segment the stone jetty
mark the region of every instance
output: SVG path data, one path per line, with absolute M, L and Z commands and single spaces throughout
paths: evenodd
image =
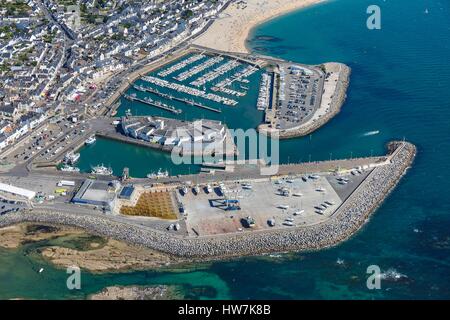
M 99 214 L 75 214 L 60 212 L 30 211 L 9 213 L 0 217 L 0 227 L 11 225 L 23 222 L 41 222 L 68 225 L 82 228 L 90 232 L 134 244 L 148 247 L 169 254 L 189 258 L 214 258 L 291 251 L 314 250 L 336 245 L 350 237 L 361 228 L 370 216 L 396 185 L 411 165 L 416 155 L 416 148 L 412 143 L 395 141 L 389 144 L 388 164 L 374 168 L 367 177 L 333 215 L 330 219 L 325 222 L 311 226 L 286 229 L 255 231 L 212 236 L 189 237 L 171 234 L 142 226 L 115 220 L 110 217 Z

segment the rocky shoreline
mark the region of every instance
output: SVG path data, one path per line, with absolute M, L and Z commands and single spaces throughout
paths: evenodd
M 137 245 L 141 245 L 171 255 L 188 258 L 199 258 L 208 257 L 212 258 L 262 254 L 273 252 L 316 250 L 336 245 L 350 237 L 361 228 L 368 219 L 370 215 L 380 204 L 392 190 L 411 165 L 416 155 L 416 146 L 406 142 L 390 142 L 389 147 L 391 164 L 375 168 L 363 182 L 334 214 L 331 219 L 323 223 L 305 228 L 301 227 L 289 229 L 251 232 L 214 236 L 206 236 L 194 238 L 170 235 L 166 233 L 140 226 L 114 221 L 99 215 L 73 214 L 58 212 L 17 212 L 5 215 L 0 217 L 0 227 L 26 222 L 34 222 L 62 224 L 82 228 L 92 233 Z
M 127 287 L 117 286 L 108 287 L 104 288 L 100 293 L 93 294 L 88 297 L 91 300 L 166 300 L 173 299 L 177 297 L 177 295 L 174 288 L 167 286 L 160 285 L 158 286 L 149 287 L 131 286 Z

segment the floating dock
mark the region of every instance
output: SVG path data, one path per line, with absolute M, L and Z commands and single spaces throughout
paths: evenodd
M 154 94 L 164 98 L 176 101 L 183 102 L 183 103 L 197 107 L 208 110 L 214 112 L 219 113 L 223 112 L 221 110 L 206 106 L 202 104 L 189 99 L 181 98 L 173 96 L 169 94 L 163 93 L 157 90 L 152 88 L 135 85 L 133 85 L 133 88 L 137 90 L 142 92 L 146 92 Z
M 175 107 L 169 106 L 160 102 L 156 102 L 150 99 L 146 100 L 147 99 L 141 99 L 135 96 L 125 94 L 124 97 L 128 100 L 132 101 L 136 101 L 152 106 L 171 112 L 177 114 L 181 114 L 182 112 L 182 110 L 178 109 L 173 108 Z

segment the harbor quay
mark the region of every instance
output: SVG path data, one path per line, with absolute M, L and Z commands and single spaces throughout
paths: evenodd
M 79 150 L 86 145 L 86 141 L 93 137 L 100 137 L 119 141 L 128 144 L 132 144 L 182 156 L 208 157 L 213 156 L 221 156 L 232 157 L 238 154 L 232 136 L 227 126 L 219 121 L 209 120 L 186 121 L 162 117 L 137 117 L 127 116 L 118 118 L 102 117 L 86 120 L 75 134 L 71 133 L 60 137 L 50 144 L 48 148 L 51 152 L 43 151 L 31 156 L 27 166 L 29 170 L 38 169 L 51 170 L 63 164 L 68 155 L 78 155 Z
M 249 179 L 245 181 L 224 181 L 208 189 L 208 185 L 202 185 L 203 190 L 198 188 L 195 180 L 190 182 L 169 184 L 156 183 L 135 186 L 141 193 L 152 192 L 158 193 L 171 192 L 175 196 L 170 198 L 179 209 L 176 218 L 163 223 L 156 217 L 144 218 L 129 217 L 119 213 L 107 213 L 59 200 L 49 203 L 36 204 L 27 209 L 2 215 L 0 221 L 2 227 L 23 222 L 36 222 L 68 225 L 82 228 L 90 232 L 154 249 L 167 254 L 189 258 L 218 258 L 289 251 L 314 250 L 335 245 L 355 234 L 396 185 L 412 164 L 417 151 L 415 146 L 405 141 L 395 141 L 388 145 L 389 152 L 385 158 L 372 159 L 365 165 L 333 172 L 312 171 L 308 174 L 293 175 L 292 168 L 289 176 Z M 139 203 L 131 193 L 121 192 L 120 205 Z M 261 196 L 271 200 L 267 205 L 273 213 L 263 212 L 255 206 L 255 201 L 261 201 Z M 100 183 L 92 188 L 102 189 L 104 184 Z M 207 212 L 195 212 L 196 208 L 204 208 Z M 242 223 L 236 229 L 231 228 L 236 222 Z M 104 193 L 112 192 L 104 189 Z M 101 180 L 106 184 L 110 182 Z

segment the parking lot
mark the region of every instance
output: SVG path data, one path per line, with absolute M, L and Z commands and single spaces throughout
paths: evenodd
M 5 163 L 14 163 L 15 165 L 27 162 L 34 158 L 34 160 L 43 162 L 53 161 L 60 156 L 61 152 L 77 138 L 83 136 L 88 127 L 84 121 L 73 122 L 68 119 L 62 119 L 51 121 L 27 136 L 13 147 L 1 160 Z
M 25 205 L 19 202 L 12 200 L 7 199 L 0 197 L 0 215 L 9 214 L 7 213 L 19 211 L 21 209 L 25 208 Z
M 308 69 L 294 65 L 283 64 L 280 69 L 280 101 L 276 111 L 276 129 L 285 129 L 301 125 L 311 119 L 320 105 L 323 87 L 324 75 L 316 69 Z
M 242 183 L 225 183 L 226 193 L 224 198 L 218 186 L 209 194 L 202 188 L 197 196 L 191 189 L 185 196 L 178 192 L 177 197 L 184 207 L 187 213 L 186 221 L 187 229 L 190 235 L 208 235 L 235 232 L 245 232 L 251 230 L 258 230 L 274 228 L 288 228 L 295 226 L 306 226 L 324 221 L 343 203 L 328 181 L 325 176 L 318 176 L 313 179 L 311 178 L 306 179 L 298 178 L 270 181 L 249 182 L 252 188 L 244 187 Z M 233 201 L 238 200 L 240 210 L 227 210 L 226 199 Z M 249 229 L 245 219 L 250 216 L 255 222 L 255 227 Z M 276 226 L 268 225 L 272 218 Z M 293 222 L 291 227 L 288 223 Z

